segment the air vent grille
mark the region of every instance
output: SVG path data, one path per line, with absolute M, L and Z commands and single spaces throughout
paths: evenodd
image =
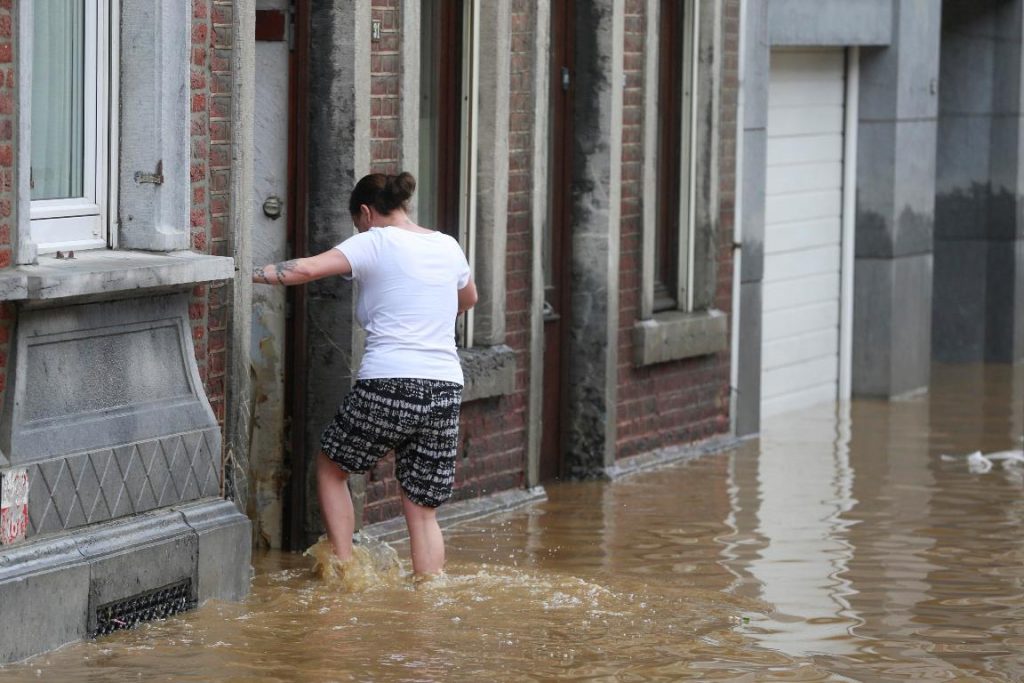
M 195 602 L 192 598 L 192 580 L 188 578 L 173 584 L 141 593 L 131 597 L 102 605 L 96 610 L 96 627 L 92 634 L 93 637 L 124 629 L 132 628 L 141 623 L 157 619 L 162 619 L 195 607 Z

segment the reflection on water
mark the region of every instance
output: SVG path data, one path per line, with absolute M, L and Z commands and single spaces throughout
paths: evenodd
M 734 450 L 616 481 L 551 485 L 547 502 L 503 516 L 464 524 L 448 532 L 449 564 L 445 578 L 418 586 L 400 578 L 385 548 L 366 561 L 388 576 L 355 593 L 311 575 L 311 558 L 277 553 L 260 555 L 252 596 L 243 604 L 211 603 L 200 610 L 66 649 L 0 670 L 0 681 L 33 679 L 69 681 L 140 680 L 543 680 L 556 679 L 643 680 L 1022 680 L 1024 665 L 1024 476 L 1013 468 L 972 475 L 962 455 L 1018 448 L 1024 425 L 1024 369 L 936 368 L 931 393 L 895 402 L 859 401 L 781 416 L 766 424 L 763 438 Z

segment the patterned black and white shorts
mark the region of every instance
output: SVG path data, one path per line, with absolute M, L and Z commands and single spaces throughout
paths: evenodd
M 390 451 L 395 451 L 397 478 L 409 499 L 421 506 L 438 507 L 452 495 L 457 448 L 462 386 L 455 383 L 430 379 L 389 378 L 358 380 L 321 438 L 321 450 L 343 470 L 350 473 L 363 473 L 371 468 Z

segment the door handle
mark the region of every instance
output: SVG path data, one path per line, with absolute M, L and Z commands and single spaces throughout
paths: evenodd
M 282 215 L 283 203 L 281 199 L 275 195 L 267 197 L 262 206 L 263 213 L 268 217 L 275 220 L 279 218 Z

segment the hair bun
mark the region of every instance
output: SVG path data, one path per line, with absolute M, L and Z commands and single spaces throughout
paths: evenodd
M 395 176 L 388 176 L 388 188 L 391 194 L 402 203 L 411 198 L 416 188 L 416 181 L 413 175 L 408 172 L 403 172 Z

